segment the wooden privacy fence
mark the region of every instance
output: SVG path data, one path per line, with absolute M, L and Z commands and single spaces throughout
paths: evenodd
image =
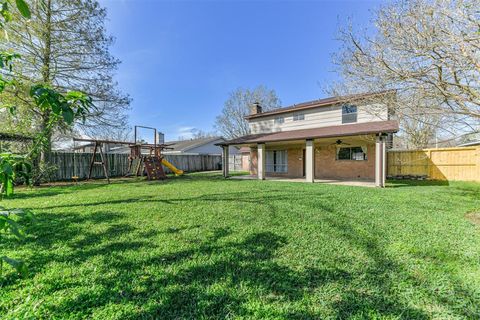
M 80 180 L 87 178 L 88 174 L 89 166 L 92 153 L 75 153 L 53 152 L 48 155 L 47 161 L 56 168 L 49 180 L 56 181 L 71 180 L 73 176 L 78 176 Z M 165 159 L 171 163 L 176 167 L 187 172 L 221 170 L 221 156 L 215 155 L 165 155 Z M 125 176 L 128 172 L 128 154 L 111 154 L 106 154 L 109 166 L 110 176 L 115 177 Z M 104 178 L 104 175 L 102 166 L 94 166 L 92 172 L 92 178 Z M 164 167 L 165 173 L 172 173 L 169 169 Z
M 403 176 L 407 175 L 416 176 L 425 176 L 430 179 L 439 180 L 451 180 L 480 181 L 480 147 L 459 147 L 455 148 L 446 148 L 413 150 L 403 150 L 401 151 L 395 150 L 387 152 L 387 176 Z

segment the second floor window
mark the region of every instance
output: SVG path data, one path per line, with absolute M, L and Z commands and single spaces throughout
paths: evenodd
M 274 123 L 277 124 L 283 124 L 284 122 L 284 117 L 278 117 L 274 119 Z
M 293 121 L 298 121 L 303 120 L 305 119 L 305 115 L 302 113 L 297 113 L 293 115 Z
M 357 106 L 353 105 L 345 105 L 343 106 L 342 107 L 342 123 L 353 123 L 357 122 Z

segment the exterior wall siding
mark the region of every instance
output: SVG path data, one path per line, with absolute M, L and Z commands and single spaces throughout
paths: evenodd
M 222 153 L 222 149 L 220 146 L 216 146 L 215 143 L 219 143 L 223 140 L 216 140 L 218 141 L 213 141 L 207 144 L 206 144 L 186 150 L 185 153 L 207 154 L 214 155 L 221 155 Z M 233 154 L 231 148 L 229 148 L 229 153 Z
M 261 118 L 249 120 L 250 129 L 252 134 L 297 130 L 339 125 L 342 125 L 342 108 L 341 104 L 336 106 L 322 107 L 300 111 L 294 111 L 287 113 L 276 115 L 266 116 Z M 357 123 L 388 120 L 388 112 L 386 106 L 375 104 L 377 105 L 359 105 L 357 111 Z M 293 115 L 301 112 L 305 116 L 304 120 L 293 121 Z M 284 123 L 280 124 L 275 123 L 275 119 L 279 117 L 284 117 Z

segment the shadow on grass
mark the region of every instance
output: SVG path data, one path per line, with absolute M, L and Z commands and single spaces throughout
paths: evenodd
M 88 316 L 92 309 L 119 303 L 134 303 L 137 307 L 138 313 L 130 315 L 130 318 L 223 318 L 233 315 L 248 315 L 250 311 L 245 308 L 251 290 L 257 291 L 259 296 L 272 295 L 281 302 L 299 301 L 307 290 L 327 279 L 334 279 L 346 275 L 311 269 L 299 272 L 275 262 L 276 251 L 287 244 L 285 238 L 271 232 L 255 232 L 241 240 L 224 240 L 234 234 L 230 228 L 216 228 L 207 230 L 208 236 L 202 241 L 192 248 L 156 255 L 147 255 L 140 259 L 133 259 L 126 253 L 140 250 L 148 252 L 156 247 L 150 240 L 162 232 L 151 234 L 135 241 L 121 240 L 105 243 L 105 239 L 114 239 L 121 235 L 127 234 L 134 237 L 138 230 L 128 225 L 117 223 L 110 225 L 102 232 L 92 233 L 67 224 L 65 228 L 56 230 L 55 241 L 75 249 L 66 254 L 57 254 L 52 250 L 44 250 L 33 258 L 30 264 L 35 267 L 34 272 L 39 272 L 50 263 L 74 263 L 80 265 L 95 257 L 101 257 L 100 274 L 115 274 L 115 277 L 102 277 L 100 282 L 104 290 L 94 290 L 68 298 L 64 297 L 59 303 L 49 308 L 51 315 L 63 315 L 78 312 Z M 43 294 L 53 294 L 59 290 L 68 290 L 80 285 L 80 283 L 59 284 L 54 280 L 55 284 L 43 283 L 44 287 L 49 288 Z M 202 227 L 196 225 L 189 227 L 166 228 L 165 232 L 167 236 L 183 231 Z M 51 227 L 45 221 L 36 226 L 38 232 L 43 233 Z M 145 267 L 159 269 L 160 276 L 145 272 Z M 56 245 L 50 241 L 39 241 L 34 244 L 46 247 Z M 305 310 L 298 314 L 302 318 L 314 318 L 314 315 Z M 105 214 L 99 216 L 111 223 L 112 219 Z M 81 219 L 63 219 L 63 224 L 68 220 L 80 223 Z M 279 310 L 277 316 L 287 316 Z M 93 222 L 99 223 L 98 214 Z M 79 235 L 81 239 L 71 240 Z M 221 290 L 214 290 L 217 285 Z
M 85 293 L 64 299 L 58 304 L 49 308 L 52 315 L 61 316 L 73 312 L 88 314 L 94 309 L 113 304 L 125 303 L 137 305 L 138 314 L 134 314 L 130 318 L 224 318 L 234 315 L 252 316 L 248 306 L 250 299 L 275 299 L 277 303 L 299 303 L 306 293 L 324 282 L 349 278 L 348 273 L 335 270 L 319 270 L 312 268 L 299 271 L 275 262 L 277 251 L 288 244 L 286 238 L 271 232 L 254 232 L 239 239 L 225 240 L 234 235 L 231 228 L 216 228 L 204 230 L 205 239 L 191 242 L 188 249 L 152 255 L 144 254 L 155 250 L 158 236 L 167 237 L 167 241 L 173 241 L 177 234 L 201 228 L 197 223 L 187 226 L 172 226 L 162 230 L 145 230 L 122 222 L 121 215 L 111 212 L 98 212 L 87 215 L 64 213 L 43 213 L 32 229 L 38 237 L 26 243 L 35 254 L 28 263 L 32 266 L 32 275 L 39 273 L 53 263 L 74 263 L 80 266 L 94 259 L 103 262 L 96 267 L 101 269 L 100 274 L 115 274 L 115 277 L 102 277 L 100 281 L 104 290 Z M 178 203 L 195 200 L 208 202 L 217 201 L 258 203 L 248 192 L 233 194 L 214 194 L 173 200 Z M 273 317 L 304 318 L 317 318 L 310 310 L 300 308 L 294 312 L 277 310 L 271 312 Z M 43 295 L 50 295 L 59 290 L 69 290 L 81 285 L 79 278 L 78 283 L 58 284 L 58 279 L 51 284 L 43 282 L 46 289 Z M 158 269 L 159 275 L 145 274 L 145 268 Z M 144 251 L 140 258 L 132 259 L 129 253 Z M 94 232 L 89 229 L 90 225 L 105 226 Z M 71 248 L 65 252 L 55 250 L 59 245 Z M 282 198 L 278 195 L 271 197 L 272 201 Z M 120 288 L 119 292 L 108 288 Z M 155 302 L 146 305 L 146 301 Z M 4 281 L 3 285 L 12 284 Z
M 394 188 L 404 187 L 423 186 L 449 186 L 449 182 L 445 180 L 446 181 L 438 180 L 387 180 L 387 187 Z
M 42 280 L 43 295 L 64 295 L 57 303 L 44 306 L 51 316 L 61 318 L 73 313 L 88 318 L 95 311 L 126 305 L 133 306 L 124 318 L 194 319 L 199 318 L 230 318 L 234 317 L 257 318 L 319 319 L 325 316 L 312 305 L 317 288 L 341 288 L 331 292 L 339 297 L 329 300 L 332 318 L 374 318 L 423 319 L 430 318 L 429 314 L 403 300 L 398 288 L 405 282 L 415 291 L 428 292 L 428 300 L 437 302 L 454 314 L 469 318 L 476 318 L 475 305 L 475 293 L 465 287 L 450 274 L 444 273 L 452 287 L 452 298 L 436 295 L 427 280 L 418 279 L 387 251 L 381 228 L 371 227 L 361 230 L 357 222 L 337 216 L 332 201 L 322 201 L 322 191 L 293 194 L 279 189 L 253 195 L 251 191 L 204 195 L 165 200 L 155 196 L 140 199 L 132 198 L 94 202 L 75 205 L 56 205 L 41 209 L 64 208 L 66 213 L 42 213 L 32 230 L 38 239 L 28 239 L 26 244 L 36 255 L 31 258 L 32 274 L 41 273 L 53 263 L 74 263 L 79 269 L 94 263 L 96 273 L 92 275 L 96 289 L 91 289 L 79 278 L 63 284 L 58 278 Z M 267 231 L 253 231 L 248 234 L 237 234 L 233 228 L 205 228 L 199 224 L 171 226 L 159 231 L 124 219 L 124 215 L 109 210 L 80 215 L 78 207 L 147 202 L 156 202 L 168 205 L 184 204 L 192 202 L 215 203 L 225 202 L 239 206 L 252 204 L 266 206 L 270 214 L 277 215 L 276 201 L 292 202 L 297 201 L 326 214 L 322 220 L 335 230 L 335 234 L 351 247 L 359 250 L 370 261 L 363 271 L 343 269 L 327 259 L 313 266 L 297 266 L 280 262 L 282 251 L 289 243 L 289 239 L 271 229 Z M 188 242 L 188 247 L 170 244 L 193 231 L 199 231 L 203 238 Z M 473 305 L 469 308 L 458 308 L 457 296 Z M 4 286 L 14 285 L 11 278 L 0 284 Z M 79 293 L 71 294 L 77 287 L 83 287 Z M 59 246 L 69 247 L 66 251 L 58 250 Z M 101 226 L 92 232 L 91 226 Z
M 25 187 L 16 189 L 17 193 L 7 199 L 20 199 L 29 198 L 27 199 L 36 198 L 49 197 L 54 196 L 73 193 L 77 191 L 84 190 L 90 190 L 102 188 L 106 186 L 106 184 L 91 183 L 87 183 L 83 184 L 75 184 L 56 186 L 27 187 Z M 23 191 L 19 193 L 18 191 Z
M 337 312 L 338 318 L 345 319 L 354 316 L 358 318 L 381 318 L 387 316 L 387 318 L 418 319 L 430 319 L 431 315 L 420 309 L 408 305 L 408 301 L 397 297 L 396 291 L 400 285 L 413 288 L 426 293 L 429 300 L 435 302 L 448 310 L 448 314 L 468 319 L 480 318 L 480 312 L 476 306 L 478 299 L 478 294 L 473 290 L 463 285 L 461 280 L 457 279 L 454 273 L 444 273 L 445 278 L 443 290 L 449 290 L 448 294 L 441 294 L 435 284 L 428 283 L 424 276 L 411 272 L 407 266 L 387 253 L 384 242 L 384 236 L 381 229 L 371 228 L 368 233 L 360 232 L 359 226 L 349 221 L 327 217 L 326 222 L 337 230 L 338 234 L 353 248 L 360 249 L 373 262 L 366 267 L 364 282 L 366 286 L 360 290 L 346 290 L 339 301 L 333 306 Z M 445 255 L 443 252 L 429 257 L 431 261 L 438 261 L 438 255 Z M 450 256 L 453 261 L 456 257 Z
M 476 182 L 460 181 L 454 181 L 452 182 L 440 180 L 425 180 L 421 181 L 415 180 L 388 180 L 387 187 L 392 188 L 411 187 L 424 186 L 439 186 L 450 187 L 445 189 L 441 192 L 447 193 L 450 195 L 455 194 L 461 197 L 467 197 L 474 200 L 480 199 L 480 183 Z
M 109 225 L 102 232 L 92 233 L 67 224 L 55 236 L 56 241 L 66 243 L 74 250 L 67 254 L 58 255 L 51 251 L 45 251 L 31 261 L 38 272 L 49 263 L 74 263 L 80 265 L 95 257 L 101 257 L 102 264 L 97 265 L 99 272 L 115 276 L 102 276 L 99 282 L 102 288 L 63 298 L 60 302 L 49 307 L 49 314 L 60 316 L 77 312 L 89 317 L 92 310 L 116 304 L 134 304 L 136 311 L 125 318 L 161 318 L 165 319 L 196 318 L 261 317 L 256 311 L 266 317 L 296 319 L 317 319 L 322 316 L 301 303 L 305 296 L 313 293 L 317 287 L 339 284 L 347 288 L 332 307 L 335 313 L 332 317 L 342 319 L 350 317 L 374 315 L 408 319 L 427 319 L 427 315 L 401 301 L 394 293 L 395 282 L 389 275 L 404 271 L 401 266 L 388 258 L 375 238 L 358 234 L 350 225 L 332 219 L 326 221 L 334 226 L 351 245 L 362 248 L 375 263 L 367 272 L 372 288 L 364 289 L 348 286 L 358 274 L 336 267 L 307 267 L 296 269 L 277 262 L 278 252 L 289 243 L 286 238 L 273 232 L 253 232 L 245 237 L 238 239 L 231 228 L 216 228 L 205 230 L 208 236 L 191 248 L 161 254 L 143 255 L 139 258 L 134 258 L 129 254 L 136 251 L 149 252 L 155 248 L 152 239 L 160 234 L 172 236 L 179 232 L 200 228 L 200 225 L 172 227 L 137 238 L 138 229 L 117 222 Z M 66 286 L 46 282 L 43 287 L 52 288 L 42 293 L 47 295 L 81 286 L 81 283 L 70 283 Z M 113 221 L 106 213 L 94 217 L 93 223 Z M 121 235 L 128 235 L 138 240 L 118 240 L 104 243 L 106 239 L 115 239 Z M 38 228 L 41 233 L 51 227 L 45 220 Z M 269 304 L 290 306 L 285 308 L 272 308 Z M 49 241 L 36 244 L 44 246 L 54 245 Z M 81 239 L 71 240 L 75 236 L 82 236 Z M 77 224 L 82 219 L 73 219 Z
M 148 196 L 128 198 L 73 204 L 64 204 L 48 206 L 42 206 L 38 208 L 25 208 L 28 209 L 39 209 L 43 210 L 58 209 L 71 209 L 77 207 L 90 207 L 116 205 L 138 203 L 159 203 L 167 205 L 173 205 L 200 202 L 214 203 L 219 202 L 230 202 L 264 206 L 268 208 L 270 213 L 275 214 L 276 206 L 276 201 L 289 202 L 300 202 L 304 201 L 315 207 L 315 209 L 330 213 L 334 210 L 331 204 L 331 195 L 325 194 L 321 191 L 302 192 L 301 194 L 289 194 L 280 189 L 269 189 L 268 192 L 254 194 L 250 191 L 233 192 L 208 194 L 191 197 L 183 197 L 163 199 L 159 196 Z

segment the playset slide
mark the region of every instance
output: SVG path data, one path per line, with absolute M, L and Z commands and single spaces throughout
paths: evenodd
M 177 168 L 172 164 L 165 159 L 162 159 L 162 164 L 167 167 L 178 176 L 181 175 L 183 175 L 184 171 Z

